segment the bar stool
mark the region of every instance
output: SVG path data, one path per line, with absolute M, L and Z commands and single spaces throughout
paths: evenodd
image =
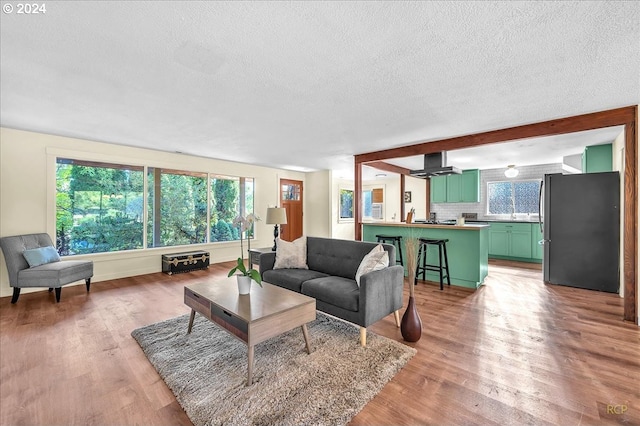
M 440 289 L 443 290 L 443 282 L 445 277 L 449 286 L 450 286 L 449 270 L 446 246 L 448 239 L 435 239 L 419 238 L 419 246 L 416 269 L 416 275 L 415 284 L 417 284 L 417 280 L 420 274 L 422 274 L 422 279 L 426 281 L 426 271 L 435 271 L 439 273 L 440 285 Z M 439 253 L 439 265 L 427 264 L 427 249 L 428 245 L 437 245 Z M 444 267 L 443 264 L 443 258 L 444 260 Z
M 396 236 L 384 235 L 380 234 L 376 236 L 378 243 L 387 243 L 395 245 L 397 249 L 397 253 L 396 263 L 404 266 L 403 260 L 402 247 L 402 236 Z

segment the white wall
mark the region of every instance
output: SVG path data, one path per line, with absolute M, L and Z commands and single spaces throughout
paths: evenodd
M 305 220 L 305 230 L 304 234 L 308 236 L 325 237 L 331 236 L 332 216 L 333 209 L 331 205 L 331 172 L 327 170 L 322 171 L 306 173 L 306 182 L 304 190 L 305 208 L 303 213 Z
M 4 128 L 0 128 L 0 236 L 45 232 L 55 237 L 55 159 L 57 155 L 96 161 L 112 162 L 206 172 L 213 172 L 231 176 L 253 177 L 255 181 L 255 211 L 263 220 L 258 222 L 253 247 L 271 246 L 273 239 L 273 226 L 264 224 L 267 206 L 277 204 L 279 179 L 284 178 L 305 181 L 306 175 L 302 173 L 232 162 L 89 141 Z M 78 259 L 90 259 L 94 261 L 94 282 L 161 271 L 161 254 L 175 252 L 186 247 L 169 247 L 113 253 L 73 256 Z M 231 260 L 239 256 L 240 246 L 239 242 L 197 245 L 198 249 L 210 250 L 212 263 Z M 11 295 L 4 257 L 0 261 L 0 297 Z M 314 190 L 305 185 L 305 203 L 314 204 Z M 305 230 L 311 226 L 305 216 L 304 223 Z
M 405 217 L 398 220 L 399 221 L 405 219 L 411 208 L 415 208 L 415 212 L 414 219 L 428 219 L 426 211 L 427 200 L 426 197 L 427 180 L 407 176 L 405 179 L 405 191 L 411 191 L 411 203 L 405 203 Z

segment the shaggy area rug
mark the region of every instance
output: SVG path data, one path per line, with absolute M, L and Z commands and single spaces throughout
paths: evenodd
M 247 361 L 247 348 L 244 344 L 201 316 L 197 314 L 192 333 L 187 335 L 188 314 L 134 330 L 131 335 L 137 340 L 147 357 L 171 390 L 191 420 L 196 425 L 344 425 L 363 408 L 404 365 L 415 354 L 416 350 L 387 338 L 368 332 L 366 349 L 359 345 L 359 328 L 318 312 L 316 321 L 308 324 L 312 353 L 307 354 L 300 327 L 255 346 L 253 386 L 246 387 Z

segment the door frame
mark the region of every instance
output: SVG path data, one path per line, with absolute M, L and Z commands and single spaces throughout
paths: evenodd
M 557 135 L 616 126 L 624 126 L 625 135 L 624 204 L 623 256 L 624 272 L 624 320 L 638 324 L 637 302 L 638 290 L 637 274 L 638 232 L 638 175 L 637 170 L 638 156 L 637 135 L 638 105 L 624 107 L 552 120 L 463 136 L 421 143 L 414 145 L 354 155 L 354 196 L 355 240 L 362 240 L 362 213 L 361 208 L 362 166 L 368 163 L 377 162 L 388 159 L 419 155 L 496 143 L 509 142 L 520 139 Z
M 290 200 L 300 203 L 300 227 L 301 235 L 304 235 L 304 223 L 303 219 L 304 215 L 303 211 L 304 207 L 304 182 L 300 180 L 285 178 L 279 178 L 278 195 L 278 202 L 281 207 L 285 207 L 285 200 L 282 199 L 282 186 L 290 184 L 299 185 L 300 187 L 300 200 Z M 287 211 L 287 220 L 288 224 L 283 226 L 289 227 L 291 224 L 290 216 L 290 211 Z M 291 237 L 292 242 L 296 237 Z M 287 232 L 288 232 L 290 228 L 286 228 Z M 282 230 L 280 233 L 282 237 Z

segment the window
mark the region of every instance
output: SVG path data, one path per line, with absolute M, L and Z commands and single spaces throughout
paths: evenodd
M 210 219 L 211 228 L 210 237 L 211 242 L 240 240 L 239 229 L 233 226 L 233 222 L 236 217 L 241 214 L 246 217 L 250 213 L 254 212 L 254 180 L 251 178 L 242 178 L 216 175 L 212 175 L 210 182 L 212 194 L 211 200 Z M 245 237 L 253 238 L 253 224 L 252 228 L 248 230 Z
M 353 205 L 354 191 L 351 189 L 340 189 L 339 208 L 339 220 L 343 221 L 352 220 L 354 217 Z
M 363 219 L 372 220 L 370 219 L 380 220 L 384 219 L 383 209 L 384 195 L 384 189 L 379 187 L 377 188 L 365 189 L 362 194 L 363 210 Z
M 56 162 L 56 246 L 60 255 L 68 255 L 138 249 L 143 247 L 143 167 L 138 167 L 58 158 Z
M 198 244 L 209 242 L 240 240 L 239 231 L 233 225 L 233 220 L 240 214 L 246 216 L 254 211 L 254 178 L 221 176 L 212 174 L 148 167 L 146 171 L 147 183 L 147 200 L 144 199 L 144 183 L 145 171 L 143 166 L 132 166 L 59 158 L 56 161 L 56 228 L 58 253 L 65 256 L 79 254 L 108 252 L 157 247 Z M 253 228 L 246 231 L 245 238 L 253 238 Z M 144 211 L 145 204 L 147 208 L 146 218 Z M 144 241 L 145 226 L 147 235 Z
M 488 182 L 487 187 L 487 214 L 491 215 L 520 214 L 538 214 L 540 182 L 539 180 L 529 180 L 525 181 L 508 181 Z
M 156 247 L 205 243 L 207 235 L 207 174 L 155 168 L 149 167 L 147 172 L 148 198 L 147 247 Z

